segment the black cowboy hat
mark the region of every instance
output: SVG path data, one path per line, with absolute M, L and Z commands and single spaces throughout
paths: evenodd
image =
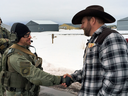
M 74 24 L 81 24 L 81 19 L 82 21 L 83 17 L 88 16 L 92 16 L 101 18 L 104 22 L 105 23 L 111 23 L 115 22 L 115 18 L 109 14 L 105 12 L 104 13 L 104 8 L 101 6 L 97 5 L 93 5 L 86 8 L 86 9 L 79 12 L 73 17 L 72 22 Z

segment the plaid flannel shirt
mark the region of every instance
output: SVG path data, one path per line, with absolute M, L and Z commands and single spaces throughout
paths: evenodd
M 87 46 L 86 50 L 84 54 L 83 66 L 82 70 L 77 70 L 72 74 L 71 75 L 76 82 L 80 82 L 82 85 L 81 89 L 78 95 L 79 96 L 128 96 L 128 45 L 123 36 L 118 33 L 112 33 L 110 34 L 106 37 L 101 45 L 95 43 L 96 38 L 95 37 L 94 39 L 95 35 L 99 35 L 102 31 L 103 28 L 107 26 L 103 25 L 98 29 L 96 31 L 90 39 Z M 91 47 L 90 45 L 91 43 Z

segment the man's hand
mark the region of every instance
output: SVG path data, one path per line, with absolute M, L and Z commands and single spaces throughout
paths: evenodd
M 62 84 L 61 85 L 65 87 L 67 87 L 71 85 L 72 82 L 73 84 L 73 81 L 71 75 L 67 74 L 64 74 L 66 75 L 62 75 L 64 76 L 60 78 L 64 78 L 62 79 L 66 81 L 62 82 Z
M 70 77 L 72 79 L 71 75 L 67 74 L 65 74 L 64 73 L 63 78 Z

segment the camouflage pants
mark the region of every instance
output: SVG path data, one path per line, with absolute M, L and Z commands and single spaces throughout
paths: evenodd
M 0 83 L 0 96 L 3 96 L 2 85 Z M 1 70 L 2 66 L 2 63 L 1 60 L 2 62 L 1 57 L 1 53 L 0 55 L 0 72 L 2 69 Z
M 0 85 L 0 96 L 4 96 L 5 89 L 3 88 L 1 84 Z M 0 72 L 2 69 L 2 57 L 0 53 Z

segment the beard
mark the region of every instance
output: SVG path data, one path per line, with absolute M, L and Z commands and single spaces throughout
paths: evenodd
M 26 46 L 30 46 L 31 42 L 30 38 L 29 41 L 28 39 L 25 43 Z
M 31 39 L 25 39 L 25 40 L 21 38 L 19 42 L 18 43 L 19 45 L 24 46 L 30 46 L 31 42 Z M 21 41 L 21 39 L 22 39 L 22 40 Z
M 91 26 L 89 22 L 88 23 L 86 28 L 83 28 L 84 32 L 85 37 L 86 36 L 90 36 L 91 28 Z

